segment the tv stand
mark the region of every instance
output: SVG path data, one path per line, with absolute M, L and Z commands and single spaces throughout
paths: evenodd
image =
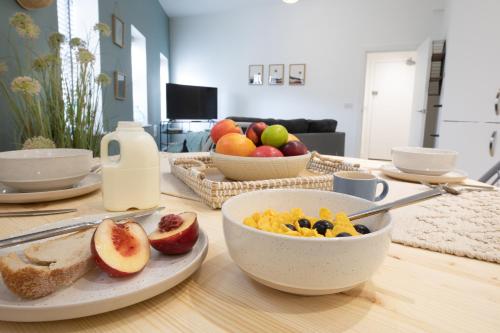
M 209 131 L 212 127 L 215 124 L 216 120 L 173 120 L 163 121 L 160 124 L 160 151 L 168 151 L 169 145 L 180 145 L 182 149 L 186 134 L 189 132 L 193 131 L 193 127 L 198 127 L 197 131 L 203 131 L 201 130 Z M 202 126 L 193 126 L 193 124 L 200 125 Z

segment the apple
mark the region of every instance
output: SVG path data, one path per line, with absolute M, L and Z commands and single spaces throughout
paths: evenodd
M 258 146 L 261 145 L 261 136 L 263 132 L 267 127 L 267 126 L 268 125 L 263 122 L 253 122 L 247 129 L 245 134 L 250 140 L 254 142 L 254 144 Z
M 214 144 L 217 144 L 218 140 L 225 135 L 229 133 L 237 133 L 241 134 L 243 133 L 240 127 L 233 120 L 229 119 L 225 119 L 216 123 L 212 129 L 211 130 L 210 135 Z
M 302 142 L 298 141 L 291 141 L 282 146 L 281 149 L 282 153 L 286 156 L 294 156 L 307 154 L 308 150 L 307 148 Z
M 199 234 L 199 230 L 196 213 L 190 212 L 185 212 L 177 215 L 171 214 L 162 217 L 157 229 L 149 235 L 149 241 L 152 247 L 165 254 L 182 254 L 188 252 L 192 249 L 198 238 Z
M 263 132 L 261 136 L 261 140 L 263 145 L 272 146 L 278 148 L 284 145 L 288 140 L 288 132 L 286 128 L 281 125 L 277 124 L 273 125 L 267 127 Z
M 112 219 L 107 219 L 99 224 L 95 231 L 91 241 L 91 251 L 98 267 L 99 267 L 111 277 L 122 277 L 137 273 L 145 267 L 150 257 L 150 248 L 147 235 L 142 226 L 135 222 L 131 221 L 124 223 L 115 223 Z
M 251 157 L 282 157 L 284 156 L 282 152 L 278 149 L 274 147 L 270 146 L 263 145 L 256 148 L 254 151 L 250 156 Z

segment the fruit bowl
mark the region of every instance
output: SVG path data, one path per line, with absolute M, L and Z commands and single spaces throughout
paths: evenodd
M 289 178 L 295 177 L 305 170 L 312 154 L 308 152 L 307 154 L 295 156 L 281 157 L 269 157 L 265 158 L 259 157 L 244 157 L 212 153 L 212 158 L 215 165 L 226 178 L 234 180 L 246 181 L 272 179 Z
M 348 214 L 375 206 L 372 202 L 360 198 L 333 192 L 300 189 L 290 190 L 279 189 L 248 192 L 234 197 L 225 202 L 222 207 L 224 235 L 229 254 L 235 262 L 248 276 L 265 285 L 282 291 L 304 295 L 323 295 L 341 292 L 353 288 L 369 279 L 383 262 L 389 247 L 391 239 L 390 234 L 392 225 L 390 213 L 376 215 L 359 221 L 373 231 L 369 234 L 357 237 L 331 238 L 319 238 L 295 237 L 263 231 L 244 225 L 242 220 L 253 213 L 271 208 L 281 212 L 293 208 L 302 208 L 306 214 L 313 215 L 322 207 L 328 208 L 334 212 L 344 211 Z

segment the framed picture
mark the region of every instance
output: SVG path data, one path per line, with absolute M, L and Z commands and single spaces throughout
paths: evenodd
M 124 23 L 121 19 L 114 15 L 112 15 L 112 38 L 114 43 L 122 48 L 124 48 L 125 44 L 124 43 L 124 33 L 125 27 Z
M 284 65 L 282 64 L 272 64 L 270 65 L 269 66 L 269 85 L 283 85 L 284 81 Z
M 290 64 L 289 67 L 289 85 L 304 85 L 305 83 L 306 64 Z
M 116 71 L 114 73 L 114 91 L 115 99 L 121 100 L 125 100 L 126 98 L 126 75 L 123 73 Z
M 262 85 L 263 83 L 263 79 L 264 65 L 249 65 L 249 69 L 248 80 L 249 85 Z

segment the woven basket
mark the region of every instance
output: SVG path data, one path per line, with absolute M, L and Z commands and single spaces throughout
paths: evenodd
M 285 188 L 294 189 L 315 189 L 331 191 L 333 187 L 333 179 L 332 174 L 337 171 L 354 171 L 359 169 L 359 165 L 345 163 L 339 160 L 323 156 L 313 151 L 307 167 L 310 175 L 291 178 L 276 179 L 252 181 L 231 181 L 227 180 L 219 181 L 215 181 L 207 178 L 206 174 L 208 170 L 215 168 L 212 158 L 208 156 L 185 158 L 174 158 L 170 160 L 171 168 L 171 172 L 200 196 L 202 201 L 210 207 L 214 209 L 219 209 L 226 200 L 233 196 L 246 192 L 267 189 L 281 189 Z

